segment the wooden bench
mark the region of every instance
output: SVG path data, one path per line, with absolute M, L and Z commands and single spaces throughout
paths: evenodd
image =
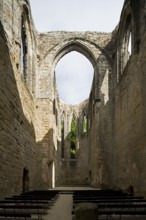
M 104 215 L 107 219 L 113 215 L 119 215 L 120 220 L 122 216 L 137 216 L 135 215 L 141 216 L 145 216 L 146 214 L 146 198 L 145 200 L 143 196 L 131 196 L 127 194 L 121 192 L 107 191 L 102 191 L 102 190 L 98 192 L 97 191 L 93 192 L 91 191 L 85 192 L 83 191 L 79 192 L 75 192 L 73 195 L 73 209 L 72 214 L 76 214 L 74 212 L 75 205 L 79 203 L 96 203 L 99 208 L 99 214 L 100 216 Z
M 49 199 L 53 199 L 53 200 L 57 198 L 59 194 L 59 191 L 57 190 L 33 190 L 35 191 L 31 191 L 20 194 L 20 196 L 30 196 L 28 195 L 32 196 L 36 196 L 37 198 L 37 196 L 46 197 Z
M 93 196 L 91 195 L 96 196 L 128 196 L 128 194 L 124 192 L 120 191 L 112 190 L 78 190 L 74 191 L 73 195 L 76 196 Z
M 12 197 L 6 197 L 5 200 L 14 200 L 18 201 L 16 200 L 22 201 L 26 201 L 24 200 L 29 201 L 37 201 L 44 202 L 48 202 L 49 205 L 51 202 L 52 201 L 44 197 L 40 197 L 26 196 L 14 196 Z
M 41 214 L 45 214 L 47 213 L 47 209 L 42 205 L 35 205 L 31 204 L 31 205 L 26 204 L 26 205 L 19 204 L 13 205 L 15 204 L 0 204 L 0 212 L 3 208 L 3 210 L 11 209 L 15 211 L 18 210 L 30 210 L 32 214 L 33 213 Z M 33 211 L 32 213 L 32 210 L 35 210 L 35 212 Z
M 107 211 L 105 210 L 106 211 L 99 210 L 99 214 L 100 216 L 105 215 L 107 220 L 108 218 L 109 220 L 109 216 L 111 218 L 112 215 L 118 215 L 120 218 L 121 220 L 122 216 L 130 216 L 128 215 L 135 216 L 145 216 L 146 214 L 146 210 L 144 211 L 127 210 L 122 210 L 118 211 L 120 210 L 115 211 L 117 210 L 112 211 L 112 210 Z
M 44 207 L 44 209 L 46 209 L 50 208 L 50 203 L 49 205 L 48 201 L 34 201 L 34 200 L 32 201 L 28 200 L 23 200 L 12 199 L 8 200 L 0 200 L 0 205 L 6 204 L 9 205 L 9 204 L 14 205 L 40 205 Z
M 82 203 L 89 202 L 99 204 L 116 203 L 114 204 L 129 203 L 134 204 L 135 203 L 139 204 L 140 203 L 145 203 L 146 201 L 146 199 L 135 199 L 131 200 L 130 198 L 130 200 L 126 199 L 116 200 L 108 200 L 110 199 L 106 200 L 98 200 L 92 199 L 94 200 L 73 200 L 73 204 Z
M 57 196 L 59 194 L 58 191 L 49 191 L 45 190 L 43 191 L 34 191 L 26 193 L 21 195 L 17 195 L 12 197 L 8 197 L 3 200 L 0 201 L 0 217 L 18 219 L 31 219 L 32 215 L 37 215 L 37 216 L 39 220 L 42 219 L 42 215 L 47 213 L 47 210 L 52 202 Z
M 0 210 L 0 217 L 5 217 L 5 218 L 9 217 L 12 218 L 10 217 L 15 218 L 22 218 L 26 220 L 27 219 L 31 219 L 31 213 L 23 212 L 19 213 L 12 211 L 5 210 L 3 211 Z
M 43 208 L 45 207 L 38 205 L 40 206 L 36 205 L 8 205 L 4 204 L 6 205 L 0 205 L 0 216 L 4 216 L 6 213 L 6 218 L 9 215 L 11 215 L 11 217 L 17 217 L 14 215 L 22 216 L 20 217 L 25 217 L 26 214 L 26 217 L 30 216 L 30 218 L 32 214 L 35 215 L 37 215 L 38 219 L 42 219 L 42 215 L 47 213 L 47 210 Z
M 108 210 L 113 210 L 118 209 L 123 210 L 127 209 L 138 210 L 136 209 L 140 210 L 142 209 L 146 210 L 146 203 L 141 203 L 143 204 L 99 204 L 98 206 L 101 211 L 101 209 Z
M 90 195 L 78 196 L 74 196 L 73 194 L 73 198 L 76 199 L 142 199 L 145 197 L 141 196 L 102 196 Z

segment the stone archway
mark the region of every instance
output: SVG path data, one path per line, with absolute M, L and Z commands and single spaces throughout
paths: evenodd
M 93 104 L 95 99 L 98 99 L 102 92 L 103 99 L 106 95 L 106 91 L 108 94 L 108 90 L 104 91 L 106 87 L 105 84 L 107 84 L 109 79 L 108 76 L 111 71 L 106 71 L 107 69 L 111 70 L 111 66 L 110 61 L 106 48 L 110 39 L 110 34 L 102 34 L 98 33 L 94 35 L 92 32 L 91 36 L 91 40 L 87 33 L 61 33 L 55 32 L 57 33 L 52 33 L 54 36 L 54 38 L 50 38 L 51 34 L 45 34 L 41 35 L 39 40 L 40 48 L 39 66 L 40 70 L 37 79 L 38 82 L 37 97 L 46 102 L 48 99 L 50 104 L 48 105 L 50 118 L 52 117 L 51 112 L 53 108 L 53 104 L 55 99 L 55 108 L 54 119 L 52 118 L 49 125 L 54 132 L 55 138 L 59 133 L 56 132 L 61 130 L 61 113 L 63 109 L 68 109 L 66 114 L 65 123 L 68 128 L 70 123 L 68 116 L 72 114 L 73 110 L 72 108 L 60 105 L 60 102 L 58 98 L 55 79 L 55 68 L 57 64 L 62 57 L 66 55 L 70 52 L 75 51 L 80 53 L 86 57 L 91 63 L 93 67 L 94 71 L 94 76 L 93 83 L 90 96 L 91 114 L 93 113 L 94 108 Z M 87 182 L 88 170 L 91 169 L 93 174 L 97 171 L 93 171 L 92 161 L 88 161 L 88 157 L 96 157 L 92 149 L 88 149 L 88 141 L 87 136 L 83 137 L 79 132 L 78 135 L 78 144 L 80 141 L 80 146 L 86 145 L 85 149 L 81 149 L 79 154 L 80 159 L 76 161 L 71 161 L 68 153 L 65 153 L 63 160 L 61 156 L 55 154 L 52 155 L 52 159 L 55 160 L 56 173 L 56 177 L 57 185 L 64 182 L 62 180 L 75 181 L 81 181 L 83 183 Z M 65 139 L 66 149 L 69 145 L 69 135 L 70 131 L 66 129 L 65 132 Z M 53 171 L 50 166 L 50 177 L 53 181 Z M 57 124 L 54 121 L 56 113 L 58 115 Z M 77 117 L 81 117 L 77 109 L 74 109 L 77 113 Z M 58 149 L 61 145 L 58 138 L 57 147 L 58 145 Z M 91 163 L 89 169 L 88 167 L 89 163 Z M 69 152 L 69 150 L 65 150 L 65 152 Z M 95 142 L 94 145 L 92 148 L 97 144 Z M 52 187 L 53 187 L 53 182 L 51 183 Z M 84 104 L 88 106 L 88 103 Z M 90 113 L 88 117 L 91 117 Z M 51 153 L 51 147 L 50 149 L 50 155 Z M 88 153 L 89 150 L 92 153 Z M 81 156 L 84 154 L 86 156 Z M 85 164 L 86 159 L 87 163 Z M 52 138 L 54 140 L 53 135 Z M 80 107 L 81 108 L 86 106 Z
M 37 91 L 37 97 L 40 98 L 48 98 L 52 100 L 54 99 L 54 71 L 57 64 L 60 59 L 68 53 L 72 51 L 76 51 L 80 53 L 86 57 L 91 63 L 93 67 L 95 74 L 95 81 L 97 81 L 98 75 L 98 65 L 97 65 L 99 57 L 103 54 L 106 58 L 110 66 L 110 59 L 107 51 L 106 50 L 106 44 L 107 46 L 110 40 L 110 34 L 96 33 L 97 35 L 95 38 L 95 33 L 89 33 L 91 34 L 91 38 L 90 40 L 86 32 L 77 33 L 63 32 L 65 33 L 60 32 L 56 32 L 56 37 L 54 37 L 54 40 L 51 40 L 51 44 L 50 43 L 50 37 L 46 35 L 40 36 L 39 42 L 41 50 L 41 54 L 39 59 L 40 69 L 41 75 L 40 73 L 37 77 L 38 86 Z M 51 45 L 55 45 L 52 47 Z

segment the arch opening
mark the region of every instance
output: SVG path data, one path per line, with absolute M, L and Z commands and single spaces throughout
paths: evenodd
M 85 56 L 80 53 L 75 51 L 71 51 L 66 55 L 63 56 L 59 61 L 56 66 L 55 72 L 56 76 L 57 87 L 60 99 L 69 104 L 75 105 L 80 103 L 89 97 L 93 79 L 93 75 L 94 71 L 93 67 L 91 63 Z
M 77 125 L 75 116 L 73 114 L 73 117 L 71 123 L 70 139 L 70 157 L 71 159 L 75 159 L 76 157 L 77 144 L 76 140 L 77 142 Z
M 24 193 L 29 191 L 29 181 L 30 183 L 29 176 L 29 169 L 27 169 L 26 166 L 23 170 L 22 183 L 22 192 Z
M 117 54 L 117 83 L 120 79 L 120 75 L 122 75 L 125 68 L 128 62 L 130 57 L 134 51 L 133 44 L 134 46 L 134 23 L 133 18 L 131 13 L 127 15 L 126 18 L 123 23 L 119 32 L 119 38 Z

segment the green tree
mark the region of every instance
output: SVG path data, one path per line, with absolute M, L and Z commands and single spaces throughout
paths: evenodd
M 70 139 L 71 153 L 71 158 L 75 158 L 76 156 L 76 135 L 77 131 L 76 126 L 76 122 L 74 118 L 73 117 L 71 124 L 71 132 Z

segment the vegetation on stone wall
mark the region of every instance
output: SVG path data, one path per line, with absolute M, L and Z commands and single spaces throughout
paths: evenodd
M 74 118 L 73 117 L 71 124 L 71 128 L 70 141 L 71 153 L 71 157 L 73 160 L 76 156 L 76 135 L 77 131 L 76 126 L 76 122 Z

